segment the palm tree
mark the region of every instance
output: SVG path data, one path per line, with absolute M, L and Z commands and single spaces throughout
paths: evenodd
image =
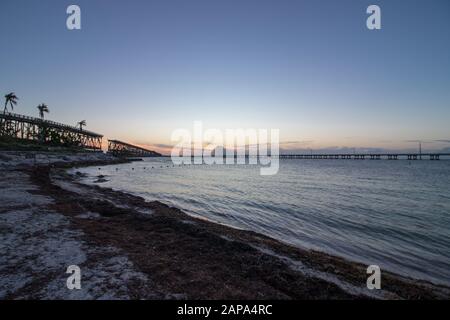
M 6 95 L 5 96 L 5 100 L 4 113 L 6 113 L 8 104 L 10 105 L 11 109 L 12 112 L 15 104 L 16 106 L 18 98 L 15 94 L 16 93 L 12 92 Z
M 80 128 L 80 132 L 81 130 L 82 132 L 83 126 L 86 126 L 86 120 L 83 120 L 77 123 L 77 126 L 78 124 Z
M 39 115 L 43 121 L 44 118 L 44 113 L 49 113 L 49 110 L 47 105 L 43 103 L 37 106 L 37 107 L 39 111 Z

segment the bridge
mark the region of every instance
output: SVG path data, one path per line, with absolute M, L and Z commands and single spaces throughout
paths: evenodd
M 101 151 L 103 135 L 76 127 L 48 120 L 12 113 L 4 112 L 0 114 L 0 137 L 4 137 L 11 138 L 34 141 L 40 143 L 60 145 L 70 147 L 78 147 L 88 150 Z
M 108 140 L 108 152 L 115 156 L 128 157 L 158 157 L 162 155 L 157 152 L 140 147 L 127 143 L 117 140 Z
M 450 153 L 401 153 L 367 154 L 361 153 L 359 154 L 287 154 L 279 155 L 279 159 L 315 159 L 313 160 L 325 159 L 360 160 L 370 159 L 371 160 L 379 160 L 383 159 L 390 160 L 397 160 L 401 159 L 412 160 L 420 160 L 424 159 L 435 160 L 440 160 L 441 157 L 450 156 Z

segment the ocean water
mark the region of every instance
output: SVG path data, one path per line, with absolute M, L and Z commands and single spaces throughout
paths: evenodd
M 450 160 L 435 161 L 341 160 L 280 160 L 280 172 L 273 176 L 260 176 L 258 166 L 244 165 L 195 165 L 173 166 L 169 158 L 154 158 L 127 164 L 74 169 L 88 174 L 85 183 L 94 183 L 98 174 L 106 175 L 107 182 L 100 185 L 142 196 L 149 200 L 158 200 L 182 209 L 187 213 L 238 228 L 256 231 L 296 246 L 318 250 L 359 262 L 379 265 L 381 269 L 438 283 L 450 284 Z

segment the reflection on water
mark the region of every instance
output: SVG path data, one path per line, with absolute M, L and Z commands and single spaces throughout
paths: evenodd
M 173 166 L 169 159 L 160 158 L 122 165 L 77 169 L 90 175 L 85 181 L 92 183 L 98 174 L 106 175 L 108 180 L 102 186 L 134 193 L 150 200 L 158 200 L 179 207 L 191 214 L 236 227 L 256 231 L 295 245 L 320 250 L 369 264 L 376 264 L 383 268 L 402 274 L 450 284 L 450 161 L 414 161 L 296 160 L 281 160 L 279 174 L 272 176 L 260 176 L 258 166 L 238 165 L 207 165 Z

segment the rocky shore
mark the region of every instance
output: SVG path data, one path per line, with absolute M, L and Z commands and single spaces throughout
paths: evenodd
M 257 233 L 235 229 L 192 217 L 177 209 L 156 201 L 148 202 L 139 197 L 97 186 L 88 186 L 80 183 L 77 175 L 69 175 L 66 169 L 75 166 L 98 165 L 121 161 L 100 153 L 82 154 L 39 154 L 2 152 L 0 159 L 0 299 L 450 299 L 450 288 L 382 272 L 382 290 L 369 290 L 366 286 L 366 266 L 322 253 L 296 248 Z M 82 271 L 81 290 L 69 290 L 66 286 L 68 265 L 78 265 Z

